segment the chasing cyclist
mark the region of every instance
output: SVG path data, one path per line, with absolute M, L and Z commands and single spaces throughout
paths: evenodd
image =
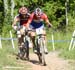
M 44 28 L 44 23 L 43 22 L 45 21 L 49 28 L 50 27 L 53 25 L 49 22 L 47 15 L 45 13 L 44 14 L 40 8 L 36 8 L 34 12 L 32 12 L 31 17 L 31 21 L 32 21 L 30 25 L 30 28 L 33 29 L 38 29 L 36 30 L 41 29 L 43 30 L 43 34 L 45 35 L 45 44 L 46 42 L 46 32 Z M 33 48 L 35 53 L 38 51 L 36 51 L 35 38 L 35 32 L 31 32 L 31 36 L 33 44 Z M 46 45 L 44 48 L 45 48 L 45 52 L 47 55 L 48 51 Z
M 23 6 L 19 9 L 19 14 L 17 16 L 15 16 L 12 26 L 14 30 L 17 30 L 18 29 L 18 26 L 17 25 L 19 25 L 20 29 L 17 31 L 17 35 L 18 35 L 18 46 L 19 46 L 19 52 L 18 52 L 18 55 L 20 56 L 20 53 L 22 51 L 23 48 L 23 45 L 24 45 L 23 37 L 24 37 L 24 30 L 25 30 L 25 27 L 27 29 L 29 28 L 29 23 L 30 23 L 29 18 L 30 18 L 30 14 L 28 13 L 28 9 L 26 7 Z M 29 59 L 29 55 L 26 56 Z M 17 24 L 17 23 L 19 23 Z

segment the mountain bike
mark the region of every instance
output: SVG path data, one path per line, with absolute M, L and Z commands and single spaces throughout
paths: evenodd
M 23 52 L 23 57 L 27 60 L 29 60 L 29 40 L 28 31 L 29 30 L 25 31 L 24 41 Z
M 24 42 L 22 46 L 22 49 L 18 55 L 17 59 L 20 59 L 18 58 L 22 59 L 29 60 L 29 41 L 28 30 L 26 29 L 25 28 L 23 40 Z
M 44 37 L 45 38 L 43 33 L 42 35 L 42 30 L 39 30 L 39 34 L 36 35 L 36 42 L 35 40 L 36 43 L 37 53 L 39 60 L 39 61 L 42 65 L 46 66 L 45 55 L 45 48 L 44 50 L 45 44 L 45 43 L 44 39 L 45 41 Z

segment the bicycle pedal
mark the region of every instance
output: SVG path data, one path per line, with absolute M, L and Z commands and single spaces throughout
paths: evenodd
M 45 52 L 45 54 L 48 54 L 48 52 Z
M 40 65 L 45 66 L 47 66 L 46 62 L 45 64 L 40 63 Z
M 28 61 L 29 61 L 29 57 L 28 57 L 26 58 L 24 59 Z

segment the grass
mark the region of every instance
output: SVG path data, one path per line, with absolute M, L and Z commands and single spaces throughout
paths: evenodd
M 18 49 L 17 45 L 15 49 L 12 48 L 11 43 L 10 41 L 5 42 L 7 41 L 3 41 L 2 44 L 3 42 L 2 46 L 3 45 L 1 50 L 0 48 L 0 70 L 31 70 L 31 66 L 25 61 L 21 60 L 16 60 L 16 55 L 14 54 L 17 54 L 18 50 Z M 7 68 L 6 69 L 6 67 L 7 67 Z
M 56 31 L 53 33 L 51 32 L 46 33 L 49 34 L 47 35 L 47 39 L 48 39 L 48 49 L 49 51 L 52 51 L 53 48 L 52 48 L 53 47 L 52 42 L 50 42 L 52 40 L 51 38 L 52 38 L 52 33 L 54 37 L 54 46 L 55 46 L 55 50 L 60 50 L 61 51 L 61 54 L 60 55 L 61 55 L 61 57 L 65 58 L 65 59 L 75 59 L 75 49 L 71 50 L 71 51 L 69 51 L 69 45 L 70 45 L 70 42 L 72 37 L 72 32 L 70 32 L 69 31 L 64 33 L 64 32 Z M 50 40 L 50 41 L 49 40 Z
M 59 55 L 62 57 L 66 59 L 71 59 L 75 60 L 75 49 L 68 51 L 66 50 L 68 49 L 65 49 L 61 51 L 63 52 Z

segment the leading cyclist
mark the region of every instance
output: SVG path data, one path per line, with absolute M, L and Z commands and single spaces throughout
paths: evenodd
M 19 50 L 18 54 L 20 54 L 20 52 L 21 52 L 23 48 L 22 48 L 24 44 L 23 38 L 24 36 L 24 32 L 25 28 L 28 29 L 29 27 L 29 25 L 30 21 L 29 23 L 30 14 L 28 13 L 28 9 L 26 7 L 22 6 L 19 10 L 19 14 L 16 16 L 15 16 L 12 26 L 14 30 L 17 30 L 18 28 L 17 23 L 19 23 L 19 27 L 20 27 L 19 31 L 17 31 L 18 37 L 18 42 Z M 29 58 L 29 56 L 26 57 Z
M 47 24 L 49 28 L 50 27 L 53 25 L 49 22 L 47 15 L 43 12 L 42 11 L 40 8 L 36 8 L 34 12 L 32 12 L 31 17 L 32 23 L 31 21 L 30 28 L 33 29 L 43 29 L 43 33 L 45 36 L 45 44 L 46 42 L 46 32 L 44 28 L 44 22 L 43 24 L 44 20 Z M 36 52 L 35 38 L 35 32 L 31 32 L 31 36 L 33 44 L 33 49 L 36 54 L 37 50 Z M 47 55 L 48 51 L 46 45 L 44 48 L 45 48 L 45 52 Z

